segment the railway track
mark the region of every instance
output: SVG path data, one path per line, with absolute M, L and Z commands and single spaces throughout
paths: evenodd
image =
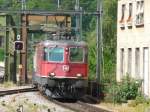
M 55 103 L 57 105 L 61 106 L 61 107 L 69 109 L 75 112 L 113 112 L 111 111 L 105 110 L 101 108 L 96 107 L 92 105 L 85 103 L 81 101 L 69 101 L 71 100 L 67 101 L 64 99 L 60 101 L 61 100 L 56 100 L 40 92 L 43 97 L 47 99 L 51 102 Z
M 61 102 L 54 100 L 53 102 L 61 106 L 69 109 L 76 112 L 112 112 L 107 110 L 106 110 L 93 106 L 83 102 L 79 101 L 72 103 L 67 103 Z
M 26 92 L 38 91 L 37 88 L 33 88 L 29 87 L 30 88 L 17 89 L 8 90 L 4 90 L 0 91 L 0 96 L 2 96 L 14 94 Z
M 79 101 L 74 101 L 76 102 L 70 101 L 64 101 L 66 100 L 59 101 L 51 98 L 45 95 L 44 95 L 41 93 L 42 96 L 47 99 L 51 102 L 56 104 L 57 105 L 61 106 L 61 107 L 69 109 L 75 112 L 112 112 L 107 110 L 106 110 L 96 107 L 92 105 L 90 105 L 86 103 Z M 0 91 L 0 97 L 7 95 L 15 94 L 19 93 L 28 92 L 38 91 L 37 88 L 22 88 L 24 89 L 20 89 L 6 90 Z

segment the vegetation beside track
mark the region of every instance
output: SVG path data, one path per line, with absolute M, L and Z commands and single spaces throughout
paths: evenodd
M 106 108 L 114 111 L 115 112 L 149 112 L 150 110 L 150 104 L 144 103 L 139 104 L 135 106 L 130 106 L 126 103 L 122 104 L 119 104 L 107 103 L 104 102 L 96 106 Z
M 0 84 L 0 87 L 3 88 L 10 88 L 18 86 L 17 85 L 10 81 L 8 82 L 4 82 Z
M 130 78 L 128 75 L 123 78 L 122 82 L 118 83 L 116 82 L 110 83 L 112 84 L 105 85 L 104 92 L 105 96 L 104 101 L 100 103 L 100 106 L 103 106 L 116 111 L 121 112 L 144 112 L 149 109 L 150 112 L 150 99 L 146 97 L 142 94 L 141 85 L 142 87 L 142 80 L 137 80 Z

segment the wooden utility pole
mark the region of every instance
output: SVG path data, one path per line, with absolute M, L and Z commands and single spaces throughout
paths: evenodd
M 26 13 L 22 13 L 21 16 L 21 27 L 22 25 L 21 30 L 21 39 L 23 42 L 24 43 L 24 47 L 22 48 L 24 48 L 20 53 L 20 58 L 19 71 L 20 75 L 19 73 L 20 77 L 20 83 L 27 83 L 27 23 L 28 25 L 27 20 L 27 14 Z M 22 6 L 22 12 L 26 11 L 26 0 L 21 0 Z
M 21 75 L 20 73 L 21 83 L 27 83 L 27 15 L 26 14 L 22 14 L 21 17 L 21 26 L 22 24 L 21 33 L 21 39 L 24 43 L 24 47 L 23 52 L 22 50 L 20 55 L 21 55 L 20 59 L 21 57 L 20 62 L 20 69 L 19 67 L 20 71 Z

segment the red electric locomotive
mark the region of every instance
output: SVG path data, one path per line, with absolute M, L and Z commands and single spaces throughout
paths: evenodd
M 88 65 L 87 61 L 88 53 L 87 44 L 84 42 L 77 42 L 66 40 L 65 41 L 61 40 L 57 41 L 53 41 L 47 40 L 37 44 L 34 57 L 34 66 L 33 83 L 39 86 L 40 87 L 45 88 L 47 89 L 42 89 L 46 91 L 48 90 L 49 95 L 54 98 L 74 98 L 76 99 L 82 97 L 86 92 L 88 76 Z

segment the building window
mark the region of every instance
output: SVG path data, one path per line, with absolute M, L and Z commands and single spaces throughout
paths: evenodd
M 124 74 L 124 57 L 125 59 L 124 54 L 124 49 L 122 48 L 120 52 L 120 72 L 121 78 Z
M 123 4 L 122 7 L 121 11 L 122 10 L 121 12 L 122 14 L 121 18 L 120 23 L 124 22 L 125 12 L 125 4 Z
M 132 3 L 129 3 L 129 13 L 127 21 L 127 24 L 128 26 L 132 26 L 132 15 L 133 7 Z
M 136 78 L 140 78 L 140 50 L 141 49 L 137 48 L 135 50 L 135 76 Z
M 125 27 L 124 24 L 125 11 L 125 4 L 123 4 L 121 8 L 121 15 L 122 13 L 121 17 L 120 22 L 119 20 L 120 26 L 121 28 Z
M 127 72 L 130 76 L 131 75 L 132 65 L 132 49 L 130 48 L 128 48 L 128 67 Z
M 147 96 L 149 95 L 149 82 L 150 84 L 149 79 L 149 48 L 148 47 L 144 47 L 143 52 L 143 81 L 144 91 L 144 95 Z
M 136 17 L 136 26 L 138 27 L 139 26 L 143 26 L 144 24 L 144 1 L 137 1 L 137 5 L 136 12 L 137 12 Z

